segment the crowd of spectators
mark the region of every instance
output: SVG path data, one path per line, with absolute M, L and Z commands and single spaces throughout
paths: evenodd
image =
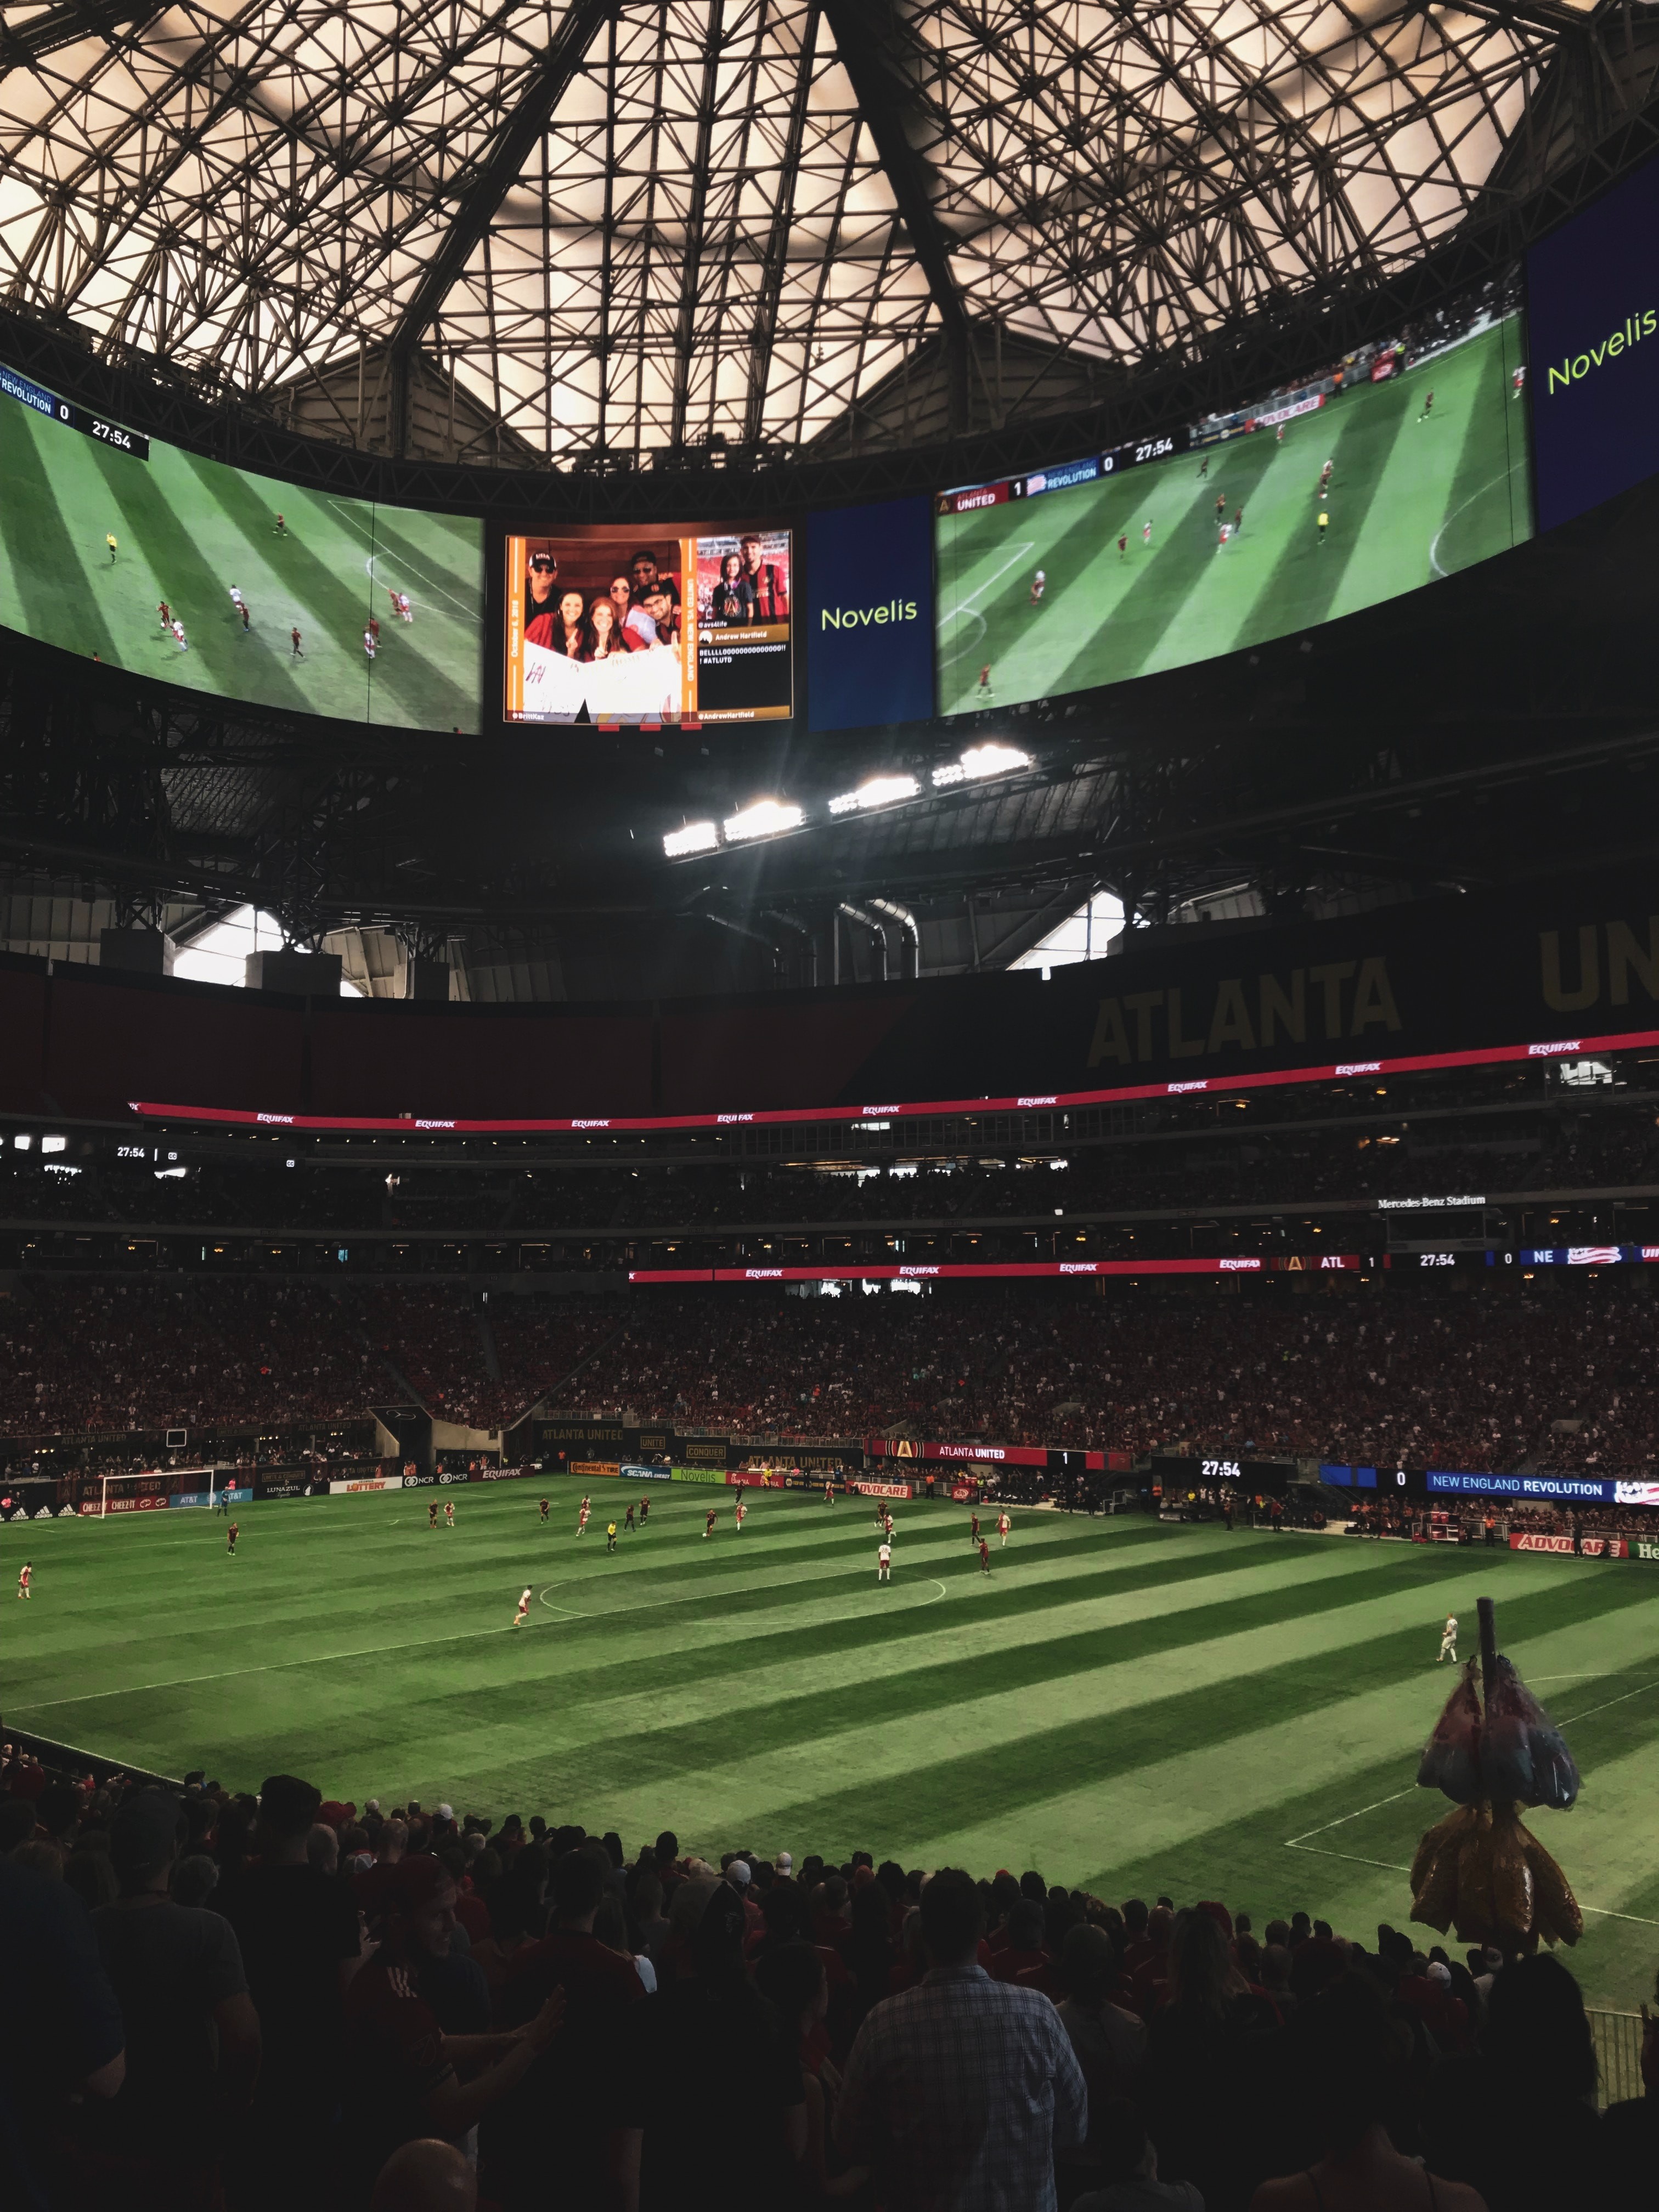
M 1561 1465 L 1578 1442 L 1553 1424 L 1593 1413 L 1603 1468 L 1650 1468 L 1656 1441 L 1644 1425 L 1627 1435 L 1617 1425 L 1616 1406 L 1643 1395 L 1656 1327 L 1646 1300 L 1602 1301 L 1592 1294 L 1537 1301 L 1420 1292 L 1385 1301 L 1232 1299 L 1144 1294 L 1109 1300 L 1048 1297 L 1024 1286 L 956 1300 L 945 1311 L 928 1299 L 761 1300 L 749 1294 L 660 1291 L 568 1387 L 572 1409 L 819 1439 L 866 1434 L 902 1421 L 940 1437 L 1140 1452 L 1179 1444 L 1200 1452 L 1255 1449 L 1370 1465 L 1425 1465 L 1480 1471 Z
M 1365 1942 L 1299 1912 L 1258 1921 L 1218 1901 L 1112 1901 L 1025 1873 L 909 1869 L 872 1856 L 688 1849 L 670 1832 L 629 1856 L 617 1834 L 415 1805 L 331 1802 L 302 1779 L 274 1775 L 254 1799 L 195 1774 L 181 1790 L 53 1773 L 8 1748 L 0 1808 L 0 2185 L 18 2212 L 75 2212 L 96 2201 L 146 2212 L 426 2212 L 486 2204 L 504 2212 L 782 2212 L 831 2201 L 891 2212 L 1233 2212 L 1437 2205 L 1442 2212 L 1627 2212 L 1650 2205 L 1659 2141 L 1659 2030 L 1642 2053 L 1648 2096 L 1596 2112 L 1596 2054 L 1578 1984 L 1555 1958 L 1450 1949 L 1384 1925 Z
M 35 1277 L 23 1294 L 0 1301 L 0 1429 L 12 1435 L 123 1433 L 141 1429 L 262 1425 L 350 1418 L 390 1391 L 367 1346 L 343 1323 L 339 1304 L 320 1288 L 270 1280 L 173 1287 L 133 1279 Z
M 181 1425 L 194 1431 L 345 1421 L 413 1396 L 436 1419 L 501 1432 L 533 1407 L 805 1443 L 854 1439 L 897 1426 L 944 1440 L 1101 1449 L 1137 1455 L 1158 1449 L 1304 1455 L 1364 1465 L 1649 1474 L 1659 1457 L 1659 1387 L 1653 1383 L 1656 1309 L 1638 1284 L 1565 1281 L 1528 1296 L 1507 1281 L 1480 1292 L 1414 1281 L 1381 1297 L 1170 1292 L 1147 1284 L 1105 1299 L 1070 1285 L 953 1286 L 930 1295 L 795 1298 L 769 1291 L 651 1289 L 605 1296 L 478 1298 L 463 1285 L 198 1284 L 184 1289 L 46 1276 L 0 1303 L 0 1434 L 107 1436 Z
M 434 1418 L 497 1431 L 520 1415 L 619 1325 L 615 1303 L 568 1298 L 498 1302 L 490 1318 L 464 1285 L 342 1285 L 338 1290 L 276 1279 L 205 1281 L 164 1287 L 137 1279 L 38 1276 L 0 1304 L 0 1435 L 100 1437 L 183 1426 L 190 1431 L 282 1430 L 350 1420 L 414 1395 Z M 122 1471 L 131 1455 L 116 1455 L 109 1471 Z

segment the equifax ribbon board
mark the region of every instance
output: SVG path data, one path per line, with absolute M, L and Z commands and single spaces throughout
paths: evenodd
M 660 726 L 789 718 L 793 709 L 792 641 L 792 532 L 757 528 L 623 534 L 606 528 L 511 535 L 505 541 L 505 719 L 509 722 Z

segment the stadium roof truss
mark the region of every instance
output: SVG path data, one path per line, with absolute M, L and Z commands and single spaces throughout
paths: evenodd
M 983 421 L 983 333 L 1005 331 L 1022 358 L 1124 367 L 1194 359 L 1275 304 L 1382 282 L 1456 231 L 1513 167 L 1518 192 L 1549 165 L 1513 153 L 1530 143 L 1564 49 L 1613 107 L 1638 100 L 1629 0 L 187 0 L 155 10 L 110 0 L 8 6 L 0 40 L 0 289 L 15 307 L 78 327 L 106 355 L 156 356 L 206 381 L 270 399 L 373 359 L 396 382 L 418 358 L 512 434 L 515 449 L 566 465 L 634 466 L 686 453 L 775 453 L 811 448 L 923 348 L 943 362 L 954 428 Z

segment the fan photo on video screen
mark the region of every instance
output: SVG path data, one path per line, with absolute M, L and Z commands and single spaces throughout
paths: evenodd
M 507 540 L 507 719 L 519 720 L 577 723 L 678 721 L 688 711 L 686 671 L 689 647 L 683 599 L 686 543 L 679 538 L 516 536 Z
M 506 719 L 510 721 L 653 726 L 789 716 L 793 697 L 789 617 L 791 534 L 776 529 L 707 535 L 623 535 L 608 530 L 510 536 L 506 542 Z
M 702 717 L 708 720 L 781 719 L 791 713 L 791 534 L 787 530 L 753 528 L 699 537 L 696 542 L 698 694 Z

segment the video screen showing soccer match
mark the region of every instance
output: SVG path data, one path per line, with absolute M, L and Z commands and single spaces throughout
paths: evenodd
M 760 527 L 664 535 L 574 530 L 560 535 L 509 535 L 505 543 L 506 648 L 504 714 L 507 722 L 653 727 L 787 718 L 793 713 L 791 531 Z
M 192 690 L 267 708 L 389 726 L 475 733 L 480 729 L 483 580 L 482 525 L 477 520 L 371 503 L 250 473 L 101 422 L 8 370 L 0 379 L 0 623 L 40 641 Z
M 934 500 L 939 708 L 942 714 L 1021 703 L 1128 679 L 1258 644 L 1364 608 L 1468 567 L 1534 534 L 1517 271 L 1472 297 L 1328 365 L 1324 373 L 1173 433 L 1007 480 L 943 490 Z

